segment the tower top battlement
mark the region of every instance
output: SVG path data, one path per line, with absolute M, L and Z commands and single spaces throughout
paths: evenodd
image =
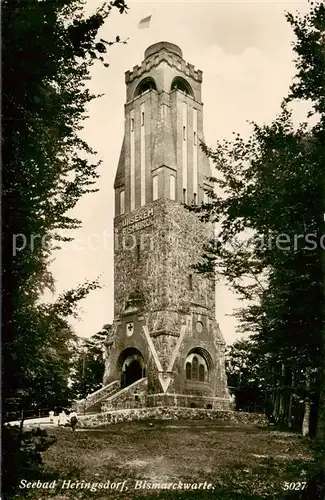
M 136 79 L 140 78 L 144 73 L 148 73 L 152 68 L 157 67 L 160 63 L 164 61 L 171 67 L 175 68 L 182 73 L 199 83 L 202 83 L 202 71 L 195 69 L 194 65 L 186 62 L 183 58 L 182 50 L 176 45 L 170 42 L 162 41 L 149 46 L 146 50 L 144 55 L 145 57 L 140 66 L 138 65 L 133 67 L 132 71 L 126 71 L 125 76 L 125 83 L 129 84 Z
M 150 56 L 158 52 L 163 49 L 165 49 L 183 58 L 182 49 L 181 51 L 180 47 L 175 44 L 166 41 L 162 41 L 151 45 L 146 49 L 144 55 L 145 59 Z

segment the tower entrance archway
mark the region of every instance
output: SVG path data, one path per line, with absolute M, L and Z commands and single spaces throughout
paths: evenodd
M 134 348 L 127 348 L 119 355 L 119 360 L 121 387 L 122 388 L 126 387 L 132 384 L 138 380 L 146 376 L 146 369 L 144 359 L 141 353 L 138 349 Z

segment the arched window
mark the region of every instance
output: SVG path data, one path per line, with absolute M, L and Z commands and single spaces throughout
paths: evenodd
M 192 366 L 190 362 L 187 362 L 186 365 L 186 378 L 187 380 L 191 380 L 191 378 Z
M 184 79 L 180 77 L 176 77 L 172 82 L 171 86 L 171 90 L 177 89 L 186 94 L 192 96 L 190 97 L 194 97 L 193 91 L 189 83 Z
M 129 309 L 139 309 L 139 310 L 143 307 L 144 303 L 144 298 L 141 292 L 137 291 L 130 293 L 125 303 L 125 306 L 124 311 L 126 311 Z
M 194 356 L 192 362 L 192 379 L 194 380 L 198 380 L 198 370 L 199 364 L 197 356 Z
M 185 362 L 185 368 L 186 380 L 190 381 L 203 382 L 208 382 L 209 378 L 209 371 L 212 366 L 212 361 L 211 357 L 208 352 L 204 349 L 198 347 L 193 349 L 188 355 Z
M 154 79 L 151 77 L 147 77 L 140 82 L 135 91 L 134 97 L 138 97 L 139 96 L 145 92 L 149 90 L 157 90 L 156 87 L 156 85 Z
M 205 366 L 202 364 L 200 364 L 199 367 L 199 381 L 200 381 L 204 382 L 205 380 Z

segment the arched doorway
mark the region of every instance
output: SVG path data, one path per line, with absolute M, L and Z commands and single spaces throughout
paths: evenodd
M 119 358 L 119 365 L 121 372 L 121 388 L 127 387 L 145 376 L 146 371 L 143 357 L 140 351 L 135 348 L 128 348 L 122 352 Z
M 141 378 L 142 378 L 142 367 L 140 362 L 136 359 L 135 359 L 130 362 L 130 363 L 125 365 L 125 367 L 123 371 L 124 385 L 125 387 L 135 382 Z

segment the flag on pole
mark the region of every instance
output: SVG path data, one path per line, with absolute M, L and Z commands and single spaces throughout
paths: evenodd
M 140 21 L 138 25 L 138 29 L 145 29 L 150 27 L 150 23 L 152 16 L 152 15 L 149 16 L 140 20 Z

